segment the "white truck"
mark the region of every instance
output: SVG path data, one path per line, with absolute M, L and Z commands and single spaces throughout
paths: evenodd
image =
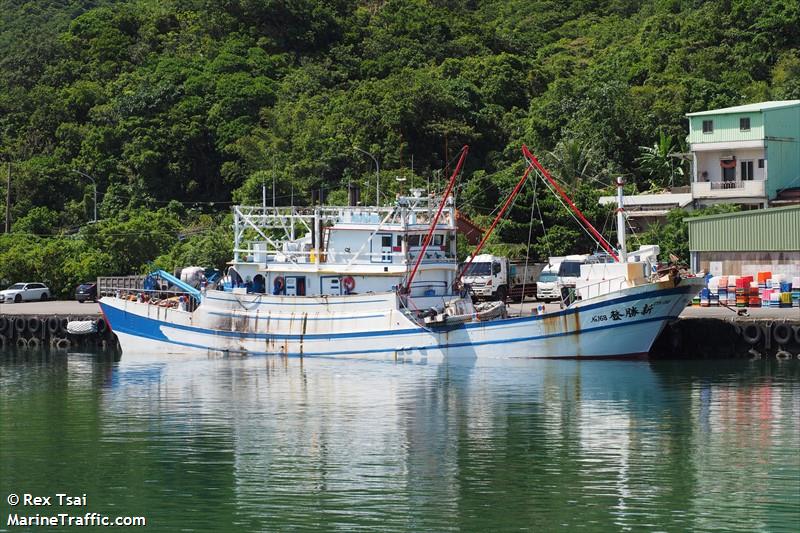
M 542 301 L 555 301 L 561 298 L 558 275 L 561 262 L 564 260 L 564 257 L 550 257 L 548 262 L 541 271 L 537 280 L 536 299 Z
M 469 289 L 475 299 L 487 299 L 504 301 L 509 298 L 513 301 L 521 301 L 524 297 L 536 295 L 536 280 L 544 265 L 540 263 L 528 262 L 526 267 L 525 259 L 512 261 L 505 257 L 488 254 L 481 254 L 476 257 L 462 276 L 461 281 L 463 285 Z

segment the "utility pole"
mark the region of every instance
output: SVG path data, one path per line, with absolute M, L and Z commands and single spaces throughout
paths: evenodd
M 379 184 L 380 174 L 379 163 L 373 154 L 355 146 L 353 146 L 354 149 L 370 157 L 374 162 L 376 166 L 376 206 L 380 206 L 380 189 Z
M 6 202 L 5 225 L 5 233 L 9 233 L 11 224 L 10 212 L 11 204 L 11 163 L 10 160 L 7 164 L 7 187 Z
M 94 210 L 93 217 L 93 222 L 96 223 L 98 219 L 97 218 L 97 185 L 95 179 L 89 175 L 83 172 L 73 168 L 73 172 L 74 172 L 90 180 L 93 185 L 93 201 L 94 206 L 93 212 Z

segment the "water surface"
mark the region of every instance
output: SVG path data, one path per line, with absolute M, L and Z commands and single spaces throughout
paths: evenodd
M 382 530 L 389 531 L 527 530 L 532 531 L 797 531 L 800 524 L 800 363 L 796 361 L 650 362 L 521 360 L 414 364 L 389 362 L 268 357 L 234 358 L 204 356 L 156 358 L 128 353 L 118 361 L 106 354 L 19 352 L 0 353 L 0 530 L 20 531 L 5 524 L 11 510 L 6 501 L 7 493 L 53 494 L 57 492 L 87 494 L 86 513 L 146 516 L 149 530 L 168 531 Z

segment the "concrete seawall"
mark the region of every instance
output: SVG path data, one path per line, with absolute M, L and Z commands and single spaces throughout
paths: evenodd
M 99 306 L 94 303 L 80 304 L 74 301 L 50 301 L 46 302 L 28 302 L 16 304 L 0 304 L 0 348 L 13 346 L 21 349 L 45 347 L 56 349 L 66 349 L 76 347 L 116 348 L 117 344 L 116 339 L 107 326 L 100 312 Z M 67 324 L 71 321 L 93 322 L 96 332 L 83 334 L 75 334 L 67 332 Z

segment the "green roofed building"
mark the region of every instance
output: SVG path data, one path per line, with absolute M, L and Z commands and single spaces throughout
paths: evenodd
M 719 203 L 732 203 L 745 206 L 764 207 L 794 202 L 796 198 L 795 191 L 800 190 L 800 100 L 764 102 L 720 109 L 688 113 L 689 125 L 688 139 L 692 157 L 691 193 L 696 205 L 703 206 Z
M 800 205 L 688 218 L 690 259 L 693 272 L 705 271 L 715 275 L 754 275 L 760 271 L 767 271 L 787 277 L 800 276 Z

